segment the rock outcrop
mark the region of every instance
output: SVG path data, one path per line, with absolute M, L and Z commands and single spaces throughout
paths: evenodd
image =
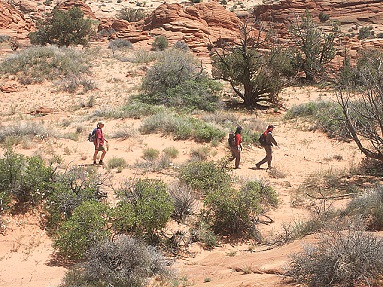
M 290 23 L 296 19 L 298 15 L 302 15 L 307 9 L 317 19 L 321 12 L 329 15 L 332 20 L 336 20 L 342 25 L 359 23 L 372 24 L 383 24 L 383 8 L 382 1 L 376 0 L 366 0 L 362 1 L 354 0 L 331 0 L 333 1 L 325 0 L 308 1 L 306 0 L 284 0 L 258 6 L 254 10 L 253 14 L 258 20 L 265 21 L 270 21 L 274 23 L 280 24 L 280 27 Z
M 215 42 L 219 39 L 223 39 L 227 41 L 232 42 L 238 39 L 238 32 L 240 21 L 238 17 L 233 13 L 228 11 L 221 5 L 215 2 L 209 2 L 207 3 L 199 3 L 185 8 L 179 4 L 162 4 L 147 17 L 143 21 L 135 23 L 130 23 L 124 20 L 102 19 L 98 30 L 107 30 L 112 28 L 116 34 L 110 37 L 124 38 L 134 43 L 146 40 L 153 41 L 156 36 L 163 35 L 167 38 L 170 43 L 174 43 L 180 40 L 183 41 L 195 52 L 207 53 L 209 44 Z
M 96 17 L 92 10 L 84 1 L 80 0 L 66 0 L 68 1 L 64 1 L 57 4 L 56 8 L 60 10 L 64 10 L 66 11 L 74 7 L 76 7 L 80 8 L 82 12 L 83 12 L 85 17 L 92 19 L 96 19 Z
M 7 3 L 0 1 L 0 29 L 2 34 L 15 37 L 23 38 L 34 28 L 34 24 L 28 19 L 24 15 L 24 14 L 19 11 L 12 6 Z

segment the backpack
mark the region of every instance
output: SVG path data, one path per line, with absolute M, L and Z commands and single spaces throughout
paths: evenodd
M 235 133 L 231 133 L 233 132 L 229 133 L 228 139 L 228 143 L 230 147 L 234 147 L 236 146 L 235 143 Z
M 94 128 L 92 132 L 90 133 L 89 133 L 88 137 L 88 141 L 90 142 L 94 142 L 95 140 L 97 128 Z
M 265 133 L 262 133 L 259 138 L 260 145 L 263 146 L 267 145 L 266 141 L 266 137 Z

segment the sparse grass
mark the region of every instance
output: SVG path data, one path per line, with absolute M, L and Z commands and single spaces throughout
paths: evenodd
M 194 148 L 191 150 L 191 154 L 192 160 L 203 161 L 207 160 L 209 156 L 210 152 L 210 149 L 207 147 L 201 146 L 203 147 Z
M 52 46 L 48 47 L 33 47 L 25 49 L 6 58 L 0 63 L 0 74 L 5 75 L 15 75 L 21 84 L 28 84 L 41 83 L 46 80 L 51 81 L 59 79 L 63 82 L 59 85 L 66 90 L 71 90 L 80 84 L 82 85 L 81 81 L 85 80 L 84 76 L 90 73 L 90 60 L 85 53 L 75 49 L 65 48 L 59 48 Z
M 340 105 L 335 102 L 315 101 L 294 106 L 287 112 L 284 118 L 288 120 L 296 118 L 301 118 L 312 123 L 310 130 L 320 130 L 326 133 L 330 137 L 348 141 L 350 139 L 350 135 L 344 121 L 344 117 Z
M 4 127 L 0 130 L 0 141 L 1 143 L 5 142 L 7 138 L 20 138 L 27 137 L 39 139 L 41 140 L 50 137 L 57 137 L 58 135 L 57 131 L 51 128 L 44 127 L 46 126 L 41 123 L 37 123 L 28 122 L 22 123 L 11 125 Z
M 305 246 L 304 251 L 293 255 L 290 264 L 287 274 L 297 282 L 305 284 L 310 287 L 327 286 L 380 286 L 383 275 L 383 240 L 372 235 L 359 230 L 354 227 L 344 230 L 337 224 L 323 235 L 321 240 L 318 244 Z
M 140 129 L 141 133 L 146 134 L 158 132 L 161 132 L 165 134 L 174 134 L 175 139 L 188 139 L 192 138 L 199 142 L 209 142 L 215 139 L 220 140 L 224 137 L 225 133 L 220 128 L 215 126 L 209 125 L 202 121 L 191 117 L 183 116 L 179 116 L 174 114 L 166 113 L 161 112 L 154 115 L 145 119 Z
M 127 163 L 125 159 L 123 158 L 117 157 L 113 157 L 109 159 L 108 158 L 107 164 L 108 168 L 113 169 L 122 169 L 126 167 L 127 165 Z
M 318 198 L 330 198 L 334 196 L 339 196 L 343 194 L 350 193 L 355 193 L 359 192 L 358 184 L 361 184 L 357 180 L 353 181 L 349 179 L 353 174 L 354 170 L 342 170 L 328 169 L 330 170 L 325 170 L 314 173 L 308 176 L 300 186 L 296 189 L 292 195 L 292 199 L 291 203 L 293 206 L 306 205 L 304 204 L 310 205 Z
M 136 49 L 133 53 L 133 58 L 130 59 L 130 62 L 137 63 L 149 63 L 154 61 L 157 59 L 158 55 L 156 52 L 149 51 L 141 49 L 137 50 Z
M 177 181 L 168 187 L 169 193 L 173 201 L 174 205 L 174 211 L 173 216 L 179 223 L 185 220 L 186 216 L 193 214 L 193 211 L 196 206 L 196 199 L 192 189 L 188 186 Z
M 150 116 L 160 112 L 164 112 L 166 111 L 165 107 L 161 106 L 155 106 L 148 104 L 142 103 L 138 101 L 134 100 L 134 95 L 130 101 L 120 108 L 116 108 L 108 109 L 97 110 L 93 113 L 92 117 L 97 118 L 111 118 L 116 119 L 129 118 L 140 119 L 144 117 Z
M 153 148 L 148 148 L 143 150 L 143 158 L 147 160 L 152 162 L 153 161 L 157 159 L 158 159 L 159 155 L 160 155 L 160 151 Z
M 172 146 L 165 148 L 163 151 L 163 153 L 168 157 L 173 159 L 178 157 L 179 151 L 173 146 Z

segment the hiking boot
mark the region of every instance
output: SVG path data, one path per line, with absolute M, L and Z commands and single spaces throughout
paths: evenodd
M 97 164 L 96 161 L 93 161 L 93 165 L 96 165 Z
M 102 160 L 100 160 L 99 163 L 99 165 L 103 165 L 104 164 Z
M 260 169 L 260 165 L 258 164 L 256 164 L 256 169 Z

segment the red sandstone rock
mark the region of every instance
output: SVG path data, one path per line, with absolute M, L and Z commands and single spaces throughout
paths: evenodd
M 79 7 L 84 14 L 85 17 L 93 19 L 96 19 L 96 17 L 92 10 L 91 9 L 84 1 L 80 0 L 68 0 L 60 3 L 54 8 L 56 8 L 60 10 L 68 10 L 74 7 Z
M 10 5 L 4 2 L 0 2 L 0 29 L 5 29 L 9 30 L 9 34 L 19 34 L 31 31 L 34 27 L 34 25 L 30 20 L 26 19 L 22 13 Z

